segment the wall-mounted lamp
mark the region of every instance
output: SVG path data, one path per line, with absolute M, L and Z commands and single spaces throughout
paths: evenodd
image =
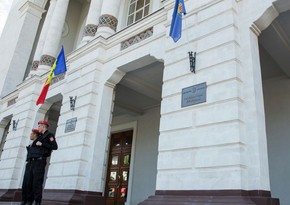
M 15 120 L 11 121 L 13 122 L 12 127 L 13 131 L 16 131 L 18 125 L 19 119 L 17 121 Z
M 70 100 L 70 110 L 74 110 L 73 111 L 75 110 L 75 105 L 77 96 L 76 95 L 73 99 L 73 96 L 69 96 Z
M 196 59 L 196 52 L 194 52 L 194 56 L 193 57 L 193 52 L 191 51 L 187 53 L 189 54 L 190 69 L 191 72 L 195 73 Z

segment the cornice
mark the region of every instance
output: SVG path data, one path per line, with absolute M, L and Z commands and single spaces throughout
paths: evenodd
M 43 9 L 38 5 L 33 2 L 29 1 L 28 1 L 24 3 L 20 8 L 21 15 L 23 15 L 27 13 L 29 13 L 39 18 L 41 18 L 43 13 L 46 11 Z
M 139 33 L 157 25 L 162 22 L 166 22 L 167 16 L 163 8 L 161 8 L 148 16 L 137 22 L 117 32 L 111 36 L 106 39 L 102 36 L 98 36 L 94 39 L 88 43 L 75 50 L 67 56 L 68 63 L 76 60 L 84 56 L 97 49 L 103 48 L 103 49 L 107 50 L 119 44 L 121 49 L 121 43 L 131 37 L 138 35 Z M 105 63 L 105 59 L 97 58 L 98 62 Z
M 258 35 L 260 35 L 261 32 L 268 27 L 279 14 L 279 13 L 274 5 L 272 5 L 272 6 L 268 8 L 260 18 L 252 24 L 251 29 L 253 31 Z

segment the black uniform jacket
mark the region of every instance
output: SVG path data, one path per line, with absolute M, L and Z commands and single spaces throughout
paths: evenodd
M 27 146 L 27 152 L 28 150 L 27 156 L 27 160 L 31 159 L 32 158 L 38 158 L 43 157 L 45 158 L 50 156 L 52 151 L 53 150 L 57 150 L 58 148 L 54 135 L 48 131 L 44 131 L 46 132 L 42 135 L 41 135 L 36 139 L 35 139 L 31 145 Z M 36 144 L 39 140 L 42 144 L 41 146 L 37 146 Z

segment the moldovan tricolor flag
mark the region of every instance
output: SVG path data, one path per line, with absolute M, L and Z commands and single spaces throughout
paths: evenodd
M 176 0 L 174 10 L 173 12 L 171 26 L 170 31 L 170 35 L 174 41 L 175 42 L 176 42 L 181 38 L 182 28 L 182 13 L 185 14 L 186 14 L 185 6 L 184 4 L 184 0 Z
M 58 56 L 51 69 L 49 73 L 46 81 L 44 87 L 43 87 L 41 92 L 35 105 L 44 104 L 45 99 L 50 85 L 51 81 L 53 77 L 66 72 L 67 68 L 66 67 L 66 63 L 64 51 L 63 46 Z

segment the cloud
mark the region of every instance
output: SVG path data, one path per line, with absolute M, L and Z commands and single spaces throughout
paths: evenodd
M 0 3 L 0 37 L 2 33 L 2 29 L 3 30 L 7 17 L 7 16 L 9 12 L 13 1 L 11 0 L 1 0 Z

